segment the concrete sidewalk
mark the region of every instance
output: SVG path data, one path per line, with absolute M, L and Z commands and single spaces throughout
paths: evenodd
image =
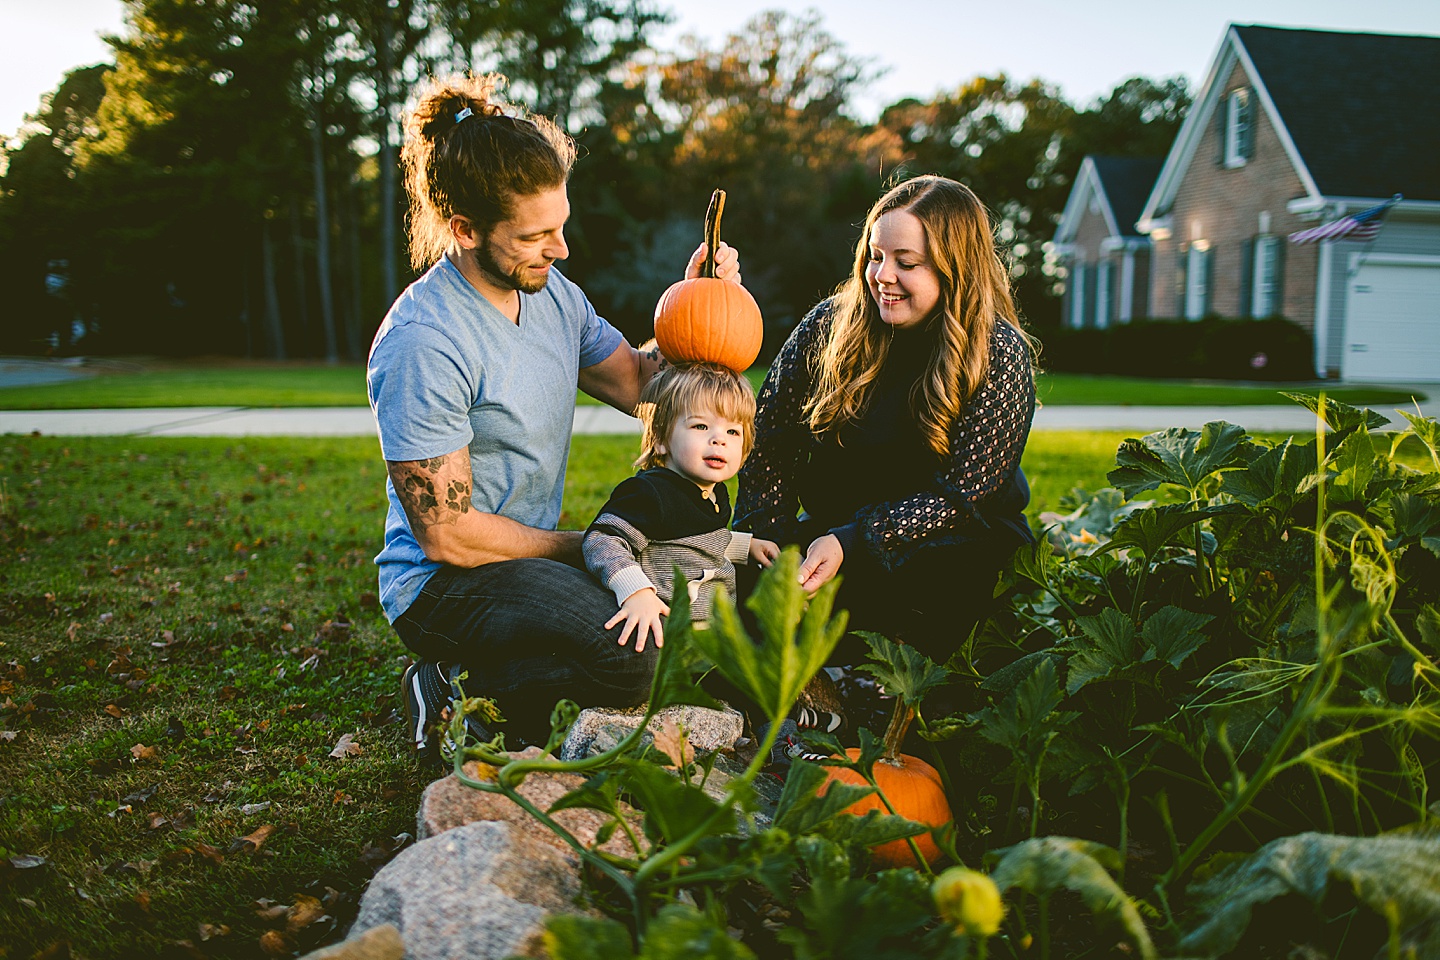
M 375 425 L 371 411 L 365 407 L 278 408 L 204 407 L 78 410 L 0 411 L 0 434 L 75 436 L 375 436 Z M 1298 405 L 1276 406 L 1044 406 L 1035 413 L 1034 430 L 1108 430 L 1146 433 L 1172 426 L 1198 429 L 1209 421 L 1224 420 L 1255 432 L 1293 432 L 1314 430 L 1314 415 Z M 607 406 L 577 406 L 573 428 L 577 434 L 639 434 L 639 421 Z M 1389 405 L 1375 411 L 1389 417 L 1394 430 L 1409 426 Z M 1439 400 L 1421 404 L 1421 411 L 1427 416 L 1440 418 Z

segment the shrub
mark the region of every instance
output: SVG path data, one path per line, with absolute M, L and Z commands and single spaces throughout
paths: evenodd
M 1257 320 L 1210 317 L 1197 321 L 1150 319 L 1102 329 L 1053 328 L 1041 331 L 1043 364 L 1053 371 L 1155 377 L 1190 377 L 1225 379 L 1287 381 L 1314 378 L 1312 338 L 1308 332 L 1282 317 Z

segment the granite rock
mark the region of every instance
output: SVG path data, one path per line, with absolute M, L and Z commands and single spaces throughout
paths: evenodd
M 643 720 L 647 708 L 643 705 L 632 708 L 590 708 L 581 711 L 559 752 L 560 760 L 574 760 L 604 752 L 612 748 L 638 727 Z M 686 731 L 689 742 L 697 751 L 706 752 L 731 747 L 743 734 L 744 717 L 734 709 L 716 710 L 694 706 L 682 705 L 662 709 L 651 719 L 643 742 L 649 742 L 669 719 Z
M 388 924 L 395 928 L 403 939 L 406 960 L 446 960 L 544 956 L 542 933 L 547 918 L 556 913 L 586 913 L 580 904 L 581 884 L 572 859 L 507 822 L 477 822 L 457 827 L 408 847 L 375 876 L 363 897 L 351 938 Z
M 371 928 L 358 935 L 304 955 L 300 960 L 403 960 L 405 953 L 404 944 L 396 927 L 390 924 L 383 924 Z
M 417 837 L 424 839 L 438 836 L 467 824 L 485 821 L 495 821 L 509 823 L 519 832 L 562 853 L 578 868 L 578 859 L 566 843 L 507 797 L 470 787 L 461 783 L 453 774 L 432 783 L 424 792 L 417 815 Z M 545 813 L 561 797 L 582 785 L 586 778 L 576 773 L 539 771 L 529 774 L 516 792 Z M 593 809 L 573 808 L 555 812 L 554 819 L 586 847 L 592 846 L 600 829 L 611 818 Z M 623 830 L 617 831 L 600 849 L 623 857 L 635 857 L 635 852 Z M 473 761 L 465 765 L 465 773 L 473 779 L 490 779 L 495 769 Z M 538 748 L 532 747 L 523 752 L 510 754 L 516 758 L 533 758 L 540 755 Z M 637 829 L 641 815 L 622 805 Z

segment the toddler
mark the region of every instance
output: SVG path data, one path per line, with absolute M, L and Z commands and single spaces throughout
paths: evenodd
M 582 545 L 586 567 L 615 595 L 621 609 L 604 626 L 624 625 L 618 643 L 625 645 L 633 632 L 636 650 L 641 652 L 652 635 L 657 646 L 663 642 L 661 617 L 668 614 L 673 591 L 681 586 L 688 591 L 693 621 L 707 621 L 717 585 L 735 595 L 735 562 L 754 561 L 766 567 L 779 555 L 778 544 L 727 529 L 732 513 L 725 481 L 735 476 L 753 444 L 756 403 L 753 392 L 743 375 L 717 364 L 670 365 L 654 375 L 642 393 L 639 414 L 643 427 L 642 452 L 635 462 L 641 472 L 619 484 L 586 532 Z M 673 583 L 677 563 L 686 580 L 682 586 Z

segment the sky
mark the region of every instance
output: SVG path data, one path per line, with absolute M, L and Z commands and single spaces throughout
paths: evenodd
M 674 47 L 687 32 L 717 44 L 761 10 L 780 8 L 797 13 L 818 9 L 825 28 L 853 55 L 868 58 L 886 73 L 858 97 L 854 106 L 861 119 L 873 119 L 884 106 L 906 96 L 929 97 L 977 75 L 1004 73 L 1022 81 L 1037 77 L 1056 84 L 1070 101 L 1084 107 L 1130 76 L 1185 76 L 1197 88 L 1229 22 L 1378 32 L 1440 35 L 1440 0 L 766 0 L 658 0 L 674 14 L 674 23 L 656 38 L 661 47 Z M 0 0 L 0 140 L 13 135 L 70 68 L 111 59 L 100 35 L 123 29 L 121 0 Z

